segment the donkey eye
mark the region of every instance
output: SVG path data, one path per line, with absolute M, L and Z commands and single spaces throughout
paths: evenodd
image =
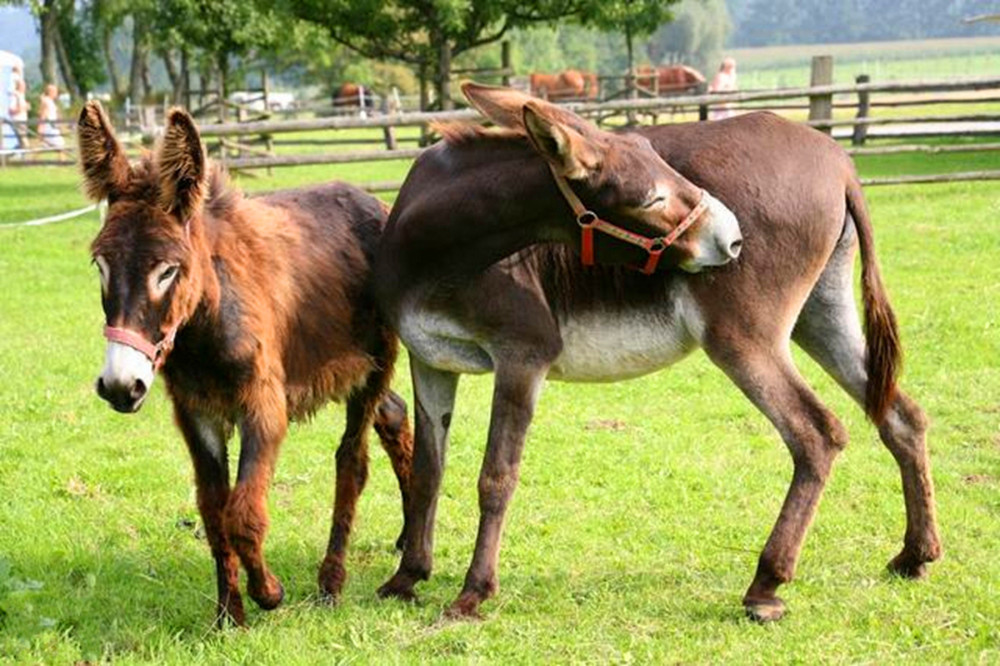
M 173 282 L 179 273 L 179 266 L 176 264 L 170 264 L 163 262 L 156 267 L 150 274 L 148 280 L 148 287 L 150 295 L 154 301 L 162 298 Z
M 177 275 L 178 271 L 178 266 L 174 265 L 171 265 L 161 272 L 158 281 L 161 285 L 170 281 Z
M 666 197 L 662 196 L 657 196 L 643 204 L 643 208 L 648 209 L 658 205 L 666 201 Z

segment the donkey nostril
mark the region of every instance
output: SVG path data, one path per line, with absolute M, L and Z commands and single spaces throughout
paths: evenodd
M 740 238 L 731 242 L 728 249 L 728 253 L 730 257 L 734 259 L 738 257 L 740 254 L 743 242 L 742 238 Z
M 147 388 L 145 384 L 141 379 L 137 379 L 134 384 L 130 392 L 130 397 L 134 400 L 138 400 L 143 397 L 144 397 L 147 391 Z
M 96 391 L 99 396 L 103 398 L 107 395 L 106 388 L 104 382 L 103 377 L 98 377 L 96 384 Z

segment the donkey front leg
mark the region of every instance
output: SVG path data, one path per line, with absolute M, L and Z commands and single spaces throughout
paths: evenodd
M 194 467 L 197 490 L 197 500 L 206 535 L 216 566 L 218 600 L 216 623 L 221 628 L 228 620 L 241 627 L 245 622 L 245 614 L 239 588 L 239 561 L 223 527 L 223 515 L 230 493 L 227 447 L 226 443 L 232 431 L 232 424 L 203 414 L 197 414 L 175 404 L 175 420 L 187 443 Z
M 287 429 L 286 401 L 284 393 L 279 384 L 276 388 L 263 387 L 255 389 L 245 403 L 247 407 L 239 426 L 241 437 L 241 448 L 237 481 L 225 509 L 225 525 L 226 531 L 248 575 L 248 594 L 264 611 L 276 608 L 283 601 L 284 591 L 278 579 L 270 572 L 264 560 L 262 548 L 269 522 L 266 503 L 268 489 L 279 448 Z
M 518 482 L 520 461 L 527 432 L 548 366 L 498 367 L 495 383 L 488 442 L 478 484 L 480 521 L 473 559 L 460 594 L 445 613 L 452 617 L 479 617 L 479 604 L 499 591 L 497 570 L 501 535 L 506 509 Z
M 707 347 L 709 354 L 777 428 L 792 455 L 794 466 L 792 481 L 774 528 L 760 556 L 755 577 L 742 601 L 748 616 L 753 620 L 764 622 L 780 619 L 785 612 L 785 603 L 775 595 L 777 588 L 792 579 L 805 535 L 814 515 L 835 457 L 847 444 L 847 432 L 836 417 L 821 403 L 793 366 L 787 347 L 780 351 L 765 350 L 732 352 Z
M 428 578 L 432 569 L 433 533 L 437 499 L 444 467 L 451 421 L 459 375 L 451 372 L 438 370 L 424 363 L 417 356 L 410 356 L 410 362 L 415 398 L 415 434 L 408 502 L 404 507 L 405 518 L 403 554 L 398 570 L 377 592 L 380 597 L 395 597 L 406 600 L 415 600 L 414 586 L 417 582 Z

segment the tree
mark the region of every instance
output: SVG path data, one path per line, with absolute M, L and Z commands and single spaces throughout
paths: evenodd
M 153 25 L 161 27 L 160 37 L 172 43 L 199 50 L 204 60 L 201 64 L 213 66 L 218 76 L 218 88 L 220 111 L 225 116 L 224 100 L 228 92 L 231 67 L 234 58 L 241 58 L 251 55 L 255 50 L 267 48 L 275 43 L 287 23 L 279 14 L 261 4 L 240 0 L 213 0 L 209 3 L 198 0 L 156 0 L 157 15 Z
M 451 108 L 450 83 L 453 58 L 467 51 L 499 40 L 513 28 L 538 23 L 552 22 L 559 18 L 579 16 L 592 5 L 600 3 L 596 0 L 272 0 L 293 16 L 322 25 L 335 41 L 369 58 L 398 60 L 414 67 L 418 72 L 423 89 L 432 76 L 441 108 Z
M 724 45 L 732 26 L 725 0 L 683 0 L 674 11 L 674 20 L 659 27 L 646 45 L 646 50 L 653 65 L 668 62 L 685 62 L 707 73 L 716 67 Z
M 595 0 L 581 18 L 581 22 L 608 31 L 619 31 L 623 33 L 626 41 L 628 69 L 627 85 L 630 96 L 635 96 L 636 92 L 634 72 L 634 39 L 649 35 L 662 24 L 673 19 L 670 8 L 680 0 Z

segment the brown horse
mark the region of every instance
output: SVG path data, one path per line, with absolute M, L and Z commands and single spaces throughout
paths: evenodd
M 531 94 L 542 99 L 553 101 L 562 101 L 586 99 L 596 99 L 599 93 L 597 74 L 570 69 L 556 74 L 534 73 L 530 74 L 530 86 Z
M 91 198 L 110 202 L 106 220 L 91 249 L 100 273 L 108 342 L 105 365 L 97 382 L 97 393 L 120 412 L 135 413 L 145 401 L 157 370 L 162 370 L 177 424 L 187 444 L 194 465 L 198 504 L 216 566 L 218 589 L 218 621 L 246 621 L 238 584 L 240 561 L 248 574 L 248 594 L 265 610 L 281 603 L 284 589 L 265 564 L 262 547 L 268 525 L 266 493 L 289 419 L 307 418 L 330 399 L 347 399 L 347 425 L 336 455 L 337 482 L 329 546 L 318 576 L 321 591 L 333 599 L 345 581 L 344 556 L 358 498 L 367 478 L 367 430 L 374 424 L 398 477 L 405 505 L 412 446 L 405 403 L 388 389 L 398 345 L 397 338 L 376 313 L 370 268 L 387 213 L 378 200 L 345 184 L 333 184 L 245 199 L 230 186 L 223 170 L 208 160 L 192 118 L 179 109 L 169 112 L 164 137 L 156 153 L 130 166 L 100 105 L 95 101 L 84 107 L 79 120 L 79 145 L 85 184 Z M 236 486 L 230 487 L 227 444 L 235 425 L 240 429 L 241 443 Z
M 632 153 L 629 169 L 608 153 L 630 134 L 609 138 L 580 119 L 511 91 L 470 87 L 466 93 L 485 116 L 512 130 L 504 137 L 469 133 L 425 153 L 414 165 L 394 207 L 378 253 L 376 276 L 379 300 L 409 349 L 415 391 L 416 439 L 406 541 L 399 569 L 379 592 L 412 599 L 414 585 L 431 572 L 434 515 L 459 374 L 495 372 L 494 398 L 486 452 L 479 481 L 480 524 L 472 563 L 450 615 L 476 615 L 481 602 L 496 593 L 499 544 L 505 510 L 517 484 L 522 447 L 543 380 L 610 381 L 643 375 L 676 362 L 700 346 L 775 426 L 792 454 L 794 469 L 790 490 L 743 603 L 748 615 L 760 621 L 779 619 L 785 610 L 776 588 L 791 580 L 804 536 L 837 453 L 847 444 L 846 430 L 800 377 L 792 362 L 790 340 L 802 346 L 864 407 L 901 469 L 908 523 L 903 548 L 889 566 L 904 576 L 919 577 L 940 554 L 922 411 L 895 386 L 899 354 L 896 324 L 876 264 L 871 225 L 852 163 L 842 149 L 824 135 L 769 114 L 753 114 L 713 124 L 672 125 L 639 132 L 685 178 L 669 177 Z M 590 162 L 572 181 L 575 192 L 596 214 L 625 222 L 620 186 L 634 186 L 634 192 L 660 192 L 662 210 L 684 205 L 692 183 L 714 192 L 738 217 L 746 245 L 737 261 L 699 273 L 660 271 L 649 277 L 615 267 L 581 267 L 573 220 L 546 163 Z M 854 303 L 852 272 L 856 247 L 861 246 L 862 292 L 867 329 L 863 335 Z M 555 118 L 553 127 L 576 132 L 574 139 L 537 137 L 537 114 Z M 678 245 L 663 264 L 691 268 L 691 246 Z M 592 141 L 602 145 L 601 159 L 591 159 Z M 621 170 L 608 182 L 608 168 Z M 646 210 L 636 201 L 627 210 Z
M 347 109 L 370 110 L 375 109 L 375 99 L 370 88 L 363 85 L 351 82 L 345 82 L 334 91 L 332 103 L 334 107 L 338 109 Z
M 637 68 L 636 73 L 636 84 L 658 94 L 669 93 L 676 93 L 688 91 L 705 82 L 705 78 L 700 72 L 686 65 L 677 65 L 653 67 L 648 65 L 644 65 Z

